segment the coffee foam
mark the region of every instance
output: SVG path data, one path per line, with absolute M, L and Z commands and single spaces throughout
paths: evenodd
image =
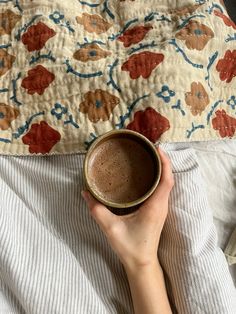
M 92 189 L 103 198 L 108 201 L 118 203 L 126 203 L 134 201 L 145 195 L 149 191 L 153 184 L 156 175 L 154 158 L 146 148 L 138 142 L 129 138 L 112 138 L 100 144 L 93 152 L 88 164 L 88 180 Z

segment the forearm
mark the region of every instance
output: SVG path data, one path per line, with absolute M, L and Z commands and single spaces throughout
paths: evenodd
M 149 266 L 141 267 L 138 269 L 126 269 L 127 274 L 132 296 L 134 306 L 135 314 L 168 314 L 172 313 L 168 299 L 164 280 L 163 273 L 159 263 L 157 262 Z

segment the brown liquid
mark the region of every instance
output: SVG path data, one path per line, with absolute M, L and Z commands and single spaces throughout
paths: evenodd
M 149 191 L 153 184 L 156 176 L 155 162 L 150 152 L 142 145 L 136 141 L 128 138 L 113 138 L 101 143 L 94 151 L 88 163 L 88 179 L 92 189 L 96 191 L 102 198 L 108 201 L 118 203 L 126 203 L 134 201 L 145 195 Z

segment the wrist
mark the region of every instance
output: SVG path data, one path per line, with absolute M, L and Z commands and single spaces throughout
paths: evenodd
M 158 272 L 162 277 L 163 273 L 163 272 L 160 264 L 158 259 L 156 258 L 155 260 L 142 264 L 138 264 L 124 265 L 124 266 L 128 279 L 136 278 L 144 276 L 148 276 Z

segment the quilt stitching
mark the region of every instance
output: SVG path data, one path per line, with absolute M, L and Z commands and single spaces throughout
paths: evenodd
M 88 1 L 72 0 L 71 8 L 45 0 L 46 6 L 40 7 L 40 0 L 22 1 L 10 1 L 0 1 L 0 153 L 21 155 L 36 154 L 62 154 L 84 152 L 98 136 L 112 129 L 127 128 L 141 133 L 154 142 L 163 142 L 209 140 L 236 137 L 236 96 L 235 92 L 236 58 L 236 26 L 230 19 L 221 1 L 196 1 L 190 0 L 188 5 L 172 9 L 159 4 L 147 6 L 142 5 L 138 0 L 108 1 Z

